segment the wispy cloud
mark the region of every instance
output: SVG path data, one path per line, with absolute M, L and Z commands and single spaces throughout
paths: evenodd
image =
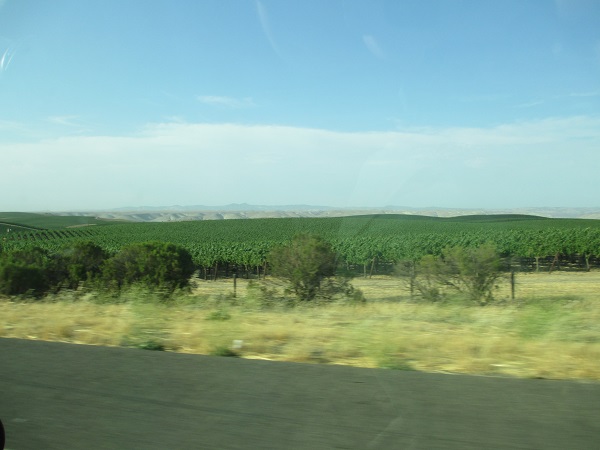
M 46 119 L 48 123 L 49 122 L 53 124 L 58 125 L 70 127 L 77 127 L 81 126 L 77 116 L 73 115 L 62 115 L 60 116 L 51 116 Z
M 15 132 L 19 134 L 24 133 L 28 133 L 30 131 L 28 126 L 24 123 L 15 121 L 8 120 L 4 120 L 0 119 L 0 130 L 8 132 Z
M 252 98 L 251 97 L 239 98 L 230 97 L 224 96 L 198 96 L 197 98 L 200 102 L 208 105 L 236 109 L 256 106 Z
M 259 0 L 257 0 L 256 3 L 257 12 L 259 20 L 262 30 L 270 45 L 274 52 L 281 58 L 282 56 L 277 44 L 275 40 L 271 29 L 267 11 L 263 3 Z
M 544 101 L 540 100 L 534 100 L 536 101 L 532 101 L 523 103 L 516 105 L 517 108 L 529 108 L 537 106 L 544 104 Z
M 88 135 L 92 133 L 93 125 L 88 123 L 79 116 L 75 115 L 53 115 L 45 118 L 45 122 L 51 125 L 50 131 L 55 133 L 68 135 L 81 135 L 85 134 Z
M 509 94 L 501 93 L 489 93 L 485 94 L 461 95 L 455 96 L 456 100 L 462 102 L 467 103 L 492 102 L 503 101 L 509 98 L 510 96 Z
M 544 104 L 549 103 L 553 103 L 559 101 L 563 101 L 571 99 L 584 98 L 591 98 L 600 96 L 600 91 L 585 91 L 583 92 L 573 92 L 562 94 L 556 95 L 549 97 L 544 100 L 541 99 L 525 102 L 515 105 L 516 108 L 530 108 Z
M 385 53 L 384 53 L 375 37 L 371 35 L 363 35 L 362 38 L 363 42 L 371 54 L 378 58 L 383 59 L 385 58 Z
M 5 50 L 0 58 L 0 72 L 5 71 L 7 70 L 14 56 L 15 52 L 15 51 L 9 48 Z M 0 3 L 0 7 L 2 6 Z

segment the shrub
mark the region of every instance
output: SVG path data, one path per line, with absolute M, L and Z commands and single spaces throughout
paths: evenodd
M 73 246 L 64 249 L 54 257 L 50 273 L 52 282 L 56 285 L 63 284 L 69 288 L 74 289 L 78 287 L 80 283 L 93 280 L 101 274 L 102 265 L 107 257 L 106 252 L 99 246 L 89 241 L 76 242 Z
M 139 348 L 141 349 L 153 351 L 165 351 L 165 346 L 163 343 L 155 341 L 156 340 L 149 340 L 147 341 L 139 344 Z
M 475 248 L 468 248 L 458 247 L 446 248 L 440 257 L 429 255 L 422 258 L 417 267 L 418 276 L 415 282 L 415 287 L 421 294 L 423 298 L 434 301 L 442 299 L 442 286 L 449 287 L 466 294 L 473 301 L 483 305 L 493 300 L 493 292 L 500 276 L 500 258 L 494 246 L 490 244 L 485 244 Z
M 335 274 L 337 258 L 330 245 L 319 237 L 305 234 L 301 234 L 294 237 L 289 244 L 276 248 L 269 254 L 268 259 L 272 268 L 272 274 L 286 280 L 289 284 L 289 291 L 293 292 L 300 301 L 311 301 L 320 294 L 328 298 L 334 293 L 340 292 L 343 287 L 324 281 L 332 278 Z
M 232 349 L 228 347 L 224 346 L 218 346 L 213 349 L 210 353 L 211 356 L 232 357 L 240 357 L 239 353 Z
M 434 302 L 440 301 L 444 298 L 441 286 L 446 283 L 447 270 L 443 260 L 432 255 L 426 255 L 417 263 L 415 271 L 421 276 L 415 277 L 412 281 L 414 287 L 419 293 L 423 299 Z
M 3 253 L 0 259 L 0 293 L 6 295 L 15 295 L 32 294 L 37 297 L 43 296 L 50 289 L 50 283 L 47 274 L 48 263 L 49 261 L 47 252 L 39 248 L 35 247 L 30 249 L 17 251 L 10 253 Z
M 485 244 L 475 248 L 469 248 L 455 247 L 445 250 L 444 255 L 444 262 L 447 268 L 446 273 L 446 283 L 450 286 L 462 292 L 467 293 L 470 299 L 482 305 L 487 303 L 493 300 L 493 292 L 497 285 L 498 280 L 500 276 L 500 258 L 494 246 L 490 244 Z
M 123 286 L 138 283 L 151 288 L 159 288 L 171 292 L 178 288 L 182 288 L 188 286 L 190 278 L 195 270 L 191 255 L 186 249 L 173 244 L 158 242 L 136 243 L 125 247 L 113 257 L 106 260 L 102 266 L 102 277 L 107 285 L 119 288 Z
M 211 312 L 206 318 L 206 320 L 215 321 L 227 321 L 227 320 L 231 319 L 231 316 L 226 310 L 222 309 L 218 309 L 218 310 Z
M 6 261 L 0 264 L 0 293 L 6 295 L 16 295 L 31 294 L 37 297 L 43 296 L 49 290 L 49 285 L 43 268 L 16 262 Z

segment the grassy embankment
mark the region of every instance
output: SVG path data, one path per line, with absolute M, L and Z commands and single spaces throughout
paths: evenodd
M 261 294 L 244 280 L 238 280 L 237 305 L 232 303 L 232 280 L 200 282 L 191 295 L 181 295 L 170 307 L 148 299 L 148 294 L 133 291 L 126 295 L 127 304 L 101 304 L 102 298 L 89 294 L 75 301 L 67 295 L 45 302 L 13 302 L 9 299 L 0 300 L 0 337 L 14 337 L 102 345 L 162 346 L 171 351 L 205 354 L 225 354 L 233 350 L 243 357 L 302 362 L 343 364 L 367 367 L 508 376 L 600 380 L 600 272 L 584 273 L 555 273 L 518 275 L 517 302 L 504 301 L 497 305 L 480 307 L 453 300 L 438 304 L 409 302 L 404 280 L 387 277 L 354 280 L 354 284 L 363 291 L 368 301 L 365 305 L 332 304 L 327 306 L 265 309 L 257 307 Z M 510 295 L 505 282 L 496 297 L 506 299 Z M 235 350 L 233 340 L 239 341 Z

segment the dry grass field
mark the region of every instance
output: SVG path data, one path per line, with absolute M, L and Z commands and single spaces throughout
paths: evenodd
M 179 295 L 171 305 L 164 305 L 155 295 L 133 290 L 124 295 L 123 303 L 115 304 L 96 294 L 67 294 L 41 302 L 0 299 L 0 336 L 113 346 L 136 346 L 188 353 L 223 355 L 234 354 L 242 357 L 311 363 L 322 363 L 423 371 L 505 376 L 600 380 L 600 272 L 582 273 L 555 272 L 517 275 L 516 300 L 510 300 L 509 282 L 504 282 L 497 293 L 498 303 L 483 307 L 469 304 L 456 297 L 436 304 L 409 300 L 405 280 L 381 276 L 368 279 L 354 279 L 353 284 L 364 292 L 368 302 L 356 305 L 337 303 L 316 306 L 264 307 L 265 296 L 256 281 L 250 284 L 245 280 L 238 280 L 237 298 L 233 299 L 232 280 L 200 281 L 191 293 Z

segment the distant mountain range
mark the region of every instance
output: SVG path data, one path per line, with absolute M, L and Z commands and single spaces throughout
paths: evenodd
M 302 205 L 280 205 L 276 206 L 258 205 L 253 205 L 245 203 L 234 203 L 232 204 L 216 206 L 196 205 L 181 206 L 181 205 L 150 207 L 152 206 L 127 207 L 117 208 L 109 211 L 128 212 L 139 212 L 162 211 L 176 211 L 178 212 L 187 211 L 269 211 L 277 210 L 278 211 L 287 211 L 324 210 L 339 209 L 326 206 Z
M 132 207 L 126 207 L 108 210 L 67 212 L 57 213 L 63 215 L 93 215 L 102 219 L 123 220 L 143 222 L 155 222 L 209 220 L 297 217 L 334 217 L 369 214 L 400 214 L 421 215 L 439 217 L 451 217 L 468 215 L 493 214 L 523 214 L 555 218 L 575 218 L 600 219 L 600 208 L 544 207 L 494 209 L 454 208 L 441 208 L 433 207 L 421 208 L 394 206 L 374 207 L 336 207 L 309 205 L 253 205 L 245 203 L 216 206 L 195 205 L 189 206 L 183 206 L 177 205 L 152 207 L 148 206 Z

